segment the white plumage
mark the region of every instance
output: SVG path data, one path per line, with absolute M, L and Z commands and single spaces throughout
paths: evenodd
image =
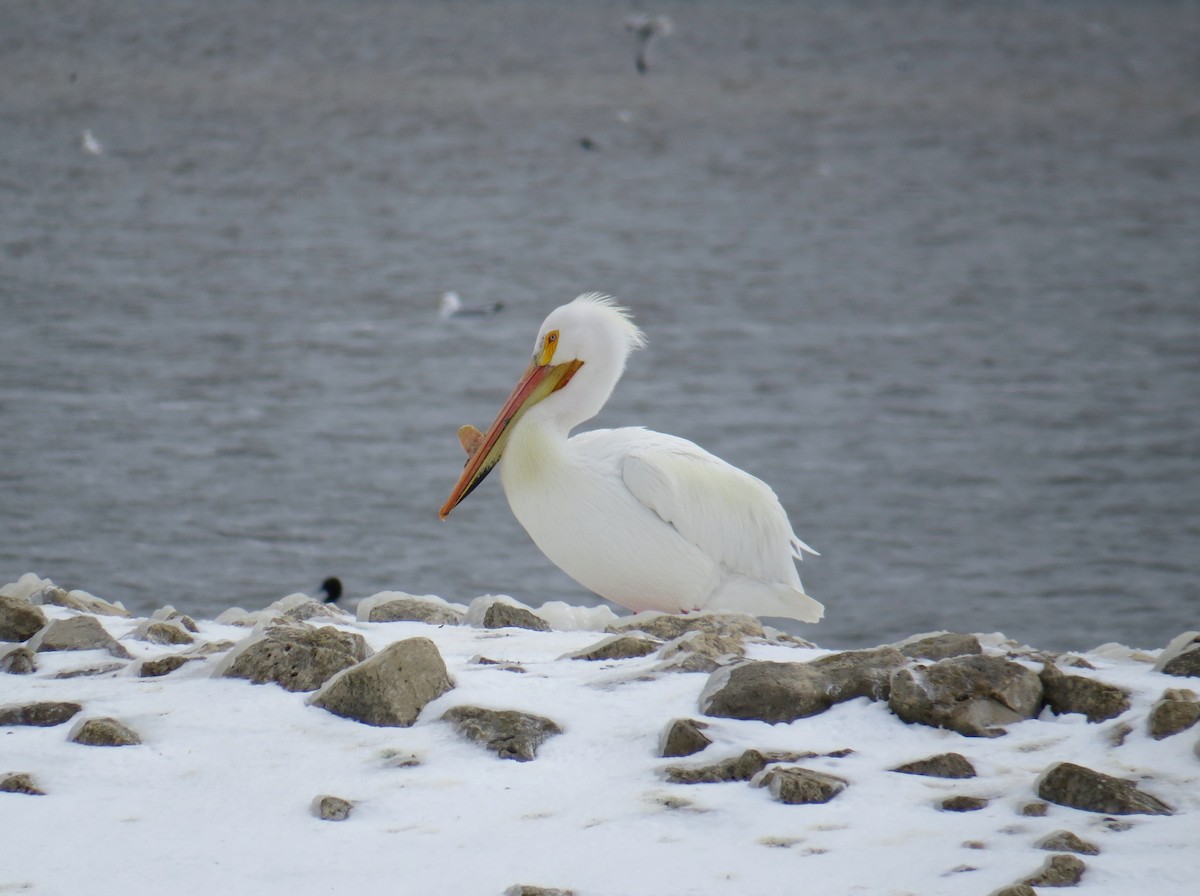
M 607 599 L 635 611 L 685 612 L 702 609 L 721 609 L 817 622 L 824 607 L 804 593 L 794 562 L 804 551 L 816 553 L 797 538 L 773 490 L 765 483 L 686 440 L 636 427 L 589 431 L 569 438 L 570 430 L 599 413 L 620 378 L 629 354 L 645 340 L 626 312 L 607 297 L 587 293 L 553 311 L 541 325 L 530 366 L 486 434 L 463 440 L 474 451 L 441 514 L 443 518 L 498 464 L 504 489 L 513 513 L 546 556 L 579 583 Z

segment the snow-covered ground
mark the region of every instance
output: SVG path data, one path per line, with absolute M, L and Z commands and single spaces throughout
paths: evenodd
M 182 651 L 130 637 L 140 620 L 104 615 L 99 621 L 136 659 L 118 672 L 60 679 L 57 674 L 113 661 L 103 650 L 39 653 L 34 674 L 0 674 L 0 705 L 67 700 L 83 704 L 79 717 L 113 716 L 137 731 L 144 743 L 119 749 L 69 743 L 71 725 L 0 728 L 0 774 L 31 772 L 45 796 L 0 792 L 0 893 L 333 893 L 500 894 L 516 883 L 570 889 L 581 896 L 627 894 L 985 894 L 1033 875 L 1049 854 L 1034 847 L 1048 833 L 1066 828 L 1098 846 L 1077 891 L 1083 894 L 1193 894 L 1200 876 L 1200 761 L 1194 751 L 1200 727 L 1156 742 L 1145 733 L 1148 708 L 1166 689 L 1197 682 L 1151 671 L 1152 656 L 1112 647 L 1087 653 L 1097 677 L 1131 692 L 1133 707 L 1115 720 L 1091 725 L 1080 715 L 1051 715 L 1011 725 L 1003 738 L 975 738 L 898 720 L 883 703 L 858 698 L 789 725 L 703 717 L 697 705 L 707 674 L 653 671 L 657 656 L 595 663 L 561 658 L 604 638 L 598 630 L 552 631 L 360 622 L 347 614 L 335 627 L 363 635 L 375 650 L 417 634 L 435 641 L 455 682 L 410 728 L 373 728 L 306 704 L 306 694 L 214 676 L 220 655 L 189 663 L 162 678 L 138 678 L 139 661 Z M 748 749 L 827 753 L 850 748 L 848 756 L 805 760 L 803 764 L 848 779 L 848 788 L 826 805 L 784 805 L 746 782 L 686 785 L 666 783 L 663 769 L 735 756 Z M 1051 804 L 1044 818 L 1021 815 L 1044 768 L 1063 759 L 1130 780 L 1174 807 L 1176 815 L 1111 818 Z M 526 711 L 551 718 L 564 728 L 529 762 L 508 761 L 462 738 L 440 715 L 459 704 Z M 659 735 L 672 719 L 703 718 L 714 743 L 686 760 L 659 757 Z M 952 750 L 966 756 L 980 773 L 974 779 L 950 780 L 891 773 L 898 764 Z M 829 652 L 816 648 L 749 642 L 749 658 L 801 662 Z M 323 793 L 349 799 L 354 811 L 344 822 L 319 820 L 309 807 Z M 247 627 L 200 620 L 198 638 L 213 642 L 248 638 Z M 987 807 L 974 812 L 942 812 L 939 800 L 956 793 L 987 798 Z M 525 673 L 472 661 L 479 656 L 521 664 Z M 1123 723 L 1133 728 L 1120 747 L 1111 746 L 1113 730 Z M 46 605 L 49 620 L 75 616 L 77 611 Z M 997 653 L 1000 637 L 983 639 Z M 582 620 L 602 630 L 603 618 Z

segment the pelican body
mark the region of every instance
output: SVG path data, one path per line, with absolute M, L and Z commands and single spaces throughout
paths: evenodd
M 569 436 L 572 429 L 595 416 L 610 397 L 631 352 L 646 342 L 627 312 L 608 297 L 589 292 L 551 312 L 539 330 L 532 361 L 486 433 L 464 426 L 458 436 L 469 456 L 459 480 L 438 515 L 443 519 L 499 465 L 501 482 L 513 513 L 543 553 L 577 582 L 610 601 L 634 611 L 653 610 L 674 613 L 716 609 L 818 622 L 824 612 L 821 604 L 804 593 L 794 562 L 806 551 L 815 554 L 794 532 L 774 492 L 767 484 L 684 439 L 635 427 L 595 430 Z

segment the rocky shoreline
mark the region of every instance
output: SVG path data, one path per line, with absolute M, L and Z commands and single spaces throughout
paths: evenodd
M 19 677 L 38 682 L 38 699 L 14 700 L 15 687 L 0 689 L 0 729 L 67 726 L 69 742 L 95 747 L 148 744 L 135 721 L 107 714 L 102 701 L 72 695 L 73 683 L 230 679 L 275 686 L 312 711 L 380 729 L 438 726 L 502 759 L 532 764 L 548 743 L 587 736 L 552 712 L 530 711 L 523 679 L 546 678 L 546 660 L 538 659 L 536 672 L 510 648 L 568 634 L 579 644 L 549 662 L 597 670 L 575 686 L 626 690 L 663 681 L 686 681 L 694 712 L 653 721 L 655 752 L 646 786 L 668 788 L 662 804 L 684 814 L 707 785 L 742 781 L 783 806 L 830 804 L 893 775 L 931 781 L 932 789 L 919 797 L 940 813 L 973 813 L 1002 804 L 1011 808 L 1012 823 L 1051 816 L 1061 825 L 1029 841 L 1029 867 L 1013 866 L 1011 881 L 989 891 L 1014 896 L 1080 883 L 1131 819 L 1159 816 L 1195 827 L 1197 796 L 1177 786 L 1200 776 L 1200 765 L 1160 770 L 1122 759 L 1123 746 L 1195 739 L 1200 727 L 1200 632 L 1185 632 L 1155 656 L 1109 644 L 1087 653 L 1050 654 L 993 635 L 935 632 L 868 649 L 830 652 L 744 616 L 704 613 L 687 616 L 649 614 L 620 618 L 605 609 L 578 610 L 555 604 L 536 610 L 505 597 L 483 597 L 464 607 L 433 597 L 387 592 L 360 602 L 355 615 L 303 595 L 291 595 L 257 612 L 229 611 L 212 621 L 194 620 L 167 606 L 145 619 L 132 619 L 120 605 L 28 575 L 0 592 L 0 667 L 10 683 Z M 877 727 L 916 735 L 928 753 L 863 775 L 862 764 L 876 746 L 851 739 L 833 749 L 778 749 L 779 732 L 847 705 L 871 714 Z M 997 751 L 974 745 L 1003 742 L 1025 725 L 1058 726 L 1048 746 L 1023 743 L 1016 750 L 1040 757 L 1015 774 L 996 777 Z M 0 793 L 55 797 L 58 790 L 36 764 L 0 769 Z M 308 807 L 318 819 L 354 823 L 357 801 L 349 794 L 318 793 Z M 479 705 L 454 699 L 457 682 L 482 671 L 489 676 L 488 700 Z M 390 758 L 392 768 L 422 766 L 422 756 L 400 752 Z M 1076 761 L 1080 739 L 1099 748 L 1088 761 Z M 573 892 L 519 884 L 510 893 Z M 488 653 L 463 654 L 463 637 Z M 986 852 L 986 841 L 967 841 L 963 849 Z M 1200 742 L 1195 743 L 1188 760 L 1200 760 Z

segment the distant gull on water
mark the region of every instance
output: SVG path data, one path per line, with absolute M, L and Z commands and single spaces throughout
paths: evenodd
M 90 129 L 86 129 L 82 132 L 81 139 L 81 147 L 88 154 L 96 156 L 103 154 L 103 146 Z
M 448 319 L 456 317 L 475 317 L 492 315 L 504 309 L 504 305 L 500 302 L 495 302 L 484 308 L 465 308 L 459 295 L 453 291 L 448 291 L 443 293 L 439 302 L 439 316 L 443 319 Z

